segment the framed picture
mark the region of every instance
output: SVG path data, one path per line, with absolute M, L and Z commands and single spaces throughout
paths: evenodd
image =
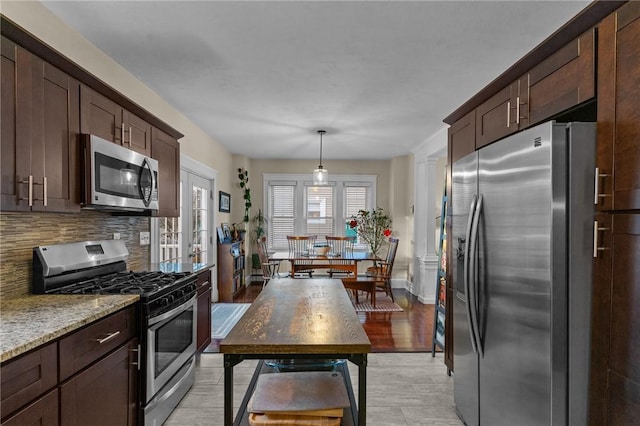
M 227 223 L 222 223 L 221 225 L 224 237 L 224 241 L 227 242 L 231 242 L 232 239 L 230 231 L 229 224 Z
M 230 213 L 230 198 L 231 198 L 230 194 L 222 191 L 219 191 L 219 211 L 222 212 L 226 213 Z
M 219 243 L 223 243 L 225 242 L 225 238 L 224 233 L 222 227 L 218 227 L 216 228 L 217 232 L 218 240 Z

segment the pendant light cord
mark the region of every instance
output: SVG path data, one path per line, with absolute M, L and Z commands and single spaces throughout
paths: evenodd
M 318 130 L 318 132 L 320 135 L 320 161 L 319 168 L 322 169 L 322 156 L 323 138 L 323 134 L 326 132 L 323 130 Z

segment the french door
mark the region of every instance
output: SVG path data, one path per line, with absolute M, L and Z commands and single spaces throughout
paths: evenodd
M 213 263 L 213 244 L 211 231 L 213 227 L 213 218 L 212 181 L 182 170 L 180 187 L 181 195 L 180 217 L 174 218 L 155 218 L 157 224 L 154 228 L 157 243 L 152 251 L 152 258 L 154 263 Z

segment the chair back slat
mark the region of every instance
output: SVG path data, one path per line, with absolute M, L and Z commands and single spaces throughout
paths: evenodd
M 301 265 L 310 265 L 313 263 L 311 259 L 308 260 L 298 258 L 311 255 L 313 255 L 316 236 L 287 236 L 287 238 L 289 249 L 289 254 L 290 258 L 297 258 L 294 262 L 296 266 Z M 306 270 L 298 270 L 299 273 L 311 274 L 314 271 L 305 269 Z

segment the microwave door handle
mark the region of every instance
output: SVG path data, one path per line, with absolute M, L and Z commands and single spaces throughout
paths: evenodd
M 472 347 L 474 353 L 477 353 L 477 346 L 475 338 L 476 334 L 473 328 L 470 295 L 470 290 L 469 263 L 470 259 L 469 256 L 471 240 L 472 225 L 475 214 L 477 199 L 476 195 L 474 194 L 469 208 L 467 225 L 465 235 L 465 242 L 463 264 L 463 279 L 465 295 L 465 305 L 467 316 L 467 324 Z

